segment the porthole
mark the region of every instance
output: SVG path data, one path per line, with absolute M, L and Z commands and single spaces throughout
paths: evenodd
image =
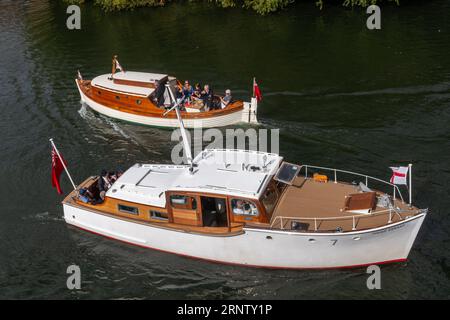
M 354 238 L 353 236 L 353 240 L 357 241 L 361 239 L 359 236 L 355 236 Z
M 141 105 L 142 104 L 142 100 L 138 99 L 137 98 L 136 103 L 137 105 Z
M 311 243 L 315 243 L 317 241 L 315 239 L 311 238 L 307 240 Z

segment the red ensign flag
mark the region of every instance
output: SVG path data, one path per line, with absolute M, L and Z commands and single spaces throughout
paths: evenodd
M 257 83 L 256 82 L 255 78 L 254 80 L 253 87 L 254 97 L 256 97 L 257 101 L 261 101 L 262 99 L 262 95 Z
M 57 153 L 54 147 L 53 146 L 51 154 L 52 160 L 52 186 L 56 188 L 58 193 L 58 194 L 62 194 L 62 190 L 61 189 L 59 180 L 61 174 L 64 169 L 63 165 L 61 161 L 64 161 L 64 163 L 67 167 L 67 163 L 61 155 L 61 159 L 59 158 Z

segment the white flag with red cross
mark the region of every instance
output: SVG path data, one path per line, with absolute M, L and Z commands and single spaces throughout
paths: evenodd
M 407 166 L 405 167 L 390 167 L 393 172 L 392 177 L 391 175 L 390 183 L 398 185 L 407 185 L 407 176 L 409 167 Z

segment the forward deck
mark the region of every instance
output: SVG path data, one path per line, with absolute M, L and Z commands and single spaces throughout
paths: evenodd
M 376 206 L 371 213 L 365 214 L 349 212 L 345 210 L 345 201 L 349 195 L 361 192 L 357 185 L 341 182 L 317 182 L 310 178 L 300 176 L 295 179 L 293 185 L 287 187 L 283 193 L 274 211 L 271 221 L 271 227 L 277 229 L 292 229 L 292 222 L 297 222 L 301 231 L 316 232 L 327 232 L 339 230 L 344 232 L 374 228 L 397 222 L 419 213 L 419 209 L 409 206 L 401 200 L 394 200 L 392 209 Z M 383 192 L 377 192 L 377 196 L 383 195 Z

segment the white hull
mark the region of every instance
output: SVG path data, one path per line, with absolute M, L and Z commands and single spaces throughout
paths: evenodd
M 96 102 L 85 95 L 80 88 L 77 81 L 76 81 L 82 102 L 86 103 L 91 108 L 99 113 L 103 114 L 112 118 L 134 123 L 151 126 L 160 127 L 179 128 L 179 123 L 177 119 L 143 116 L 120 111 L 106 107 Z M 183 119 L 184 125 L 187 128 L 208 128 L 226 126 L 244 122 L 251 123 L 257 123 L 256 112 L 256 100 L 253 108 L 250 103 L 245 102 L 242 110 L 224 115 L 200 119 Z
M 257 267 L 280 268 L 335 268 L 352 267 L 393 262 L 405 261 L 411 248 L 426 214 L 422 213 L 409 219 L 386 226 L 369 230 L 344 233 L 305 233 L 276 230 L 268 230 L 245 228 L 242 234 L 231 236 L 219 236 L 188 233 L 112 217 L 69 205 L 64 203 L 64 218 L 67 223 L 75 226 L 104 236 L 140 246 L 191 257 L 223 263 Z

